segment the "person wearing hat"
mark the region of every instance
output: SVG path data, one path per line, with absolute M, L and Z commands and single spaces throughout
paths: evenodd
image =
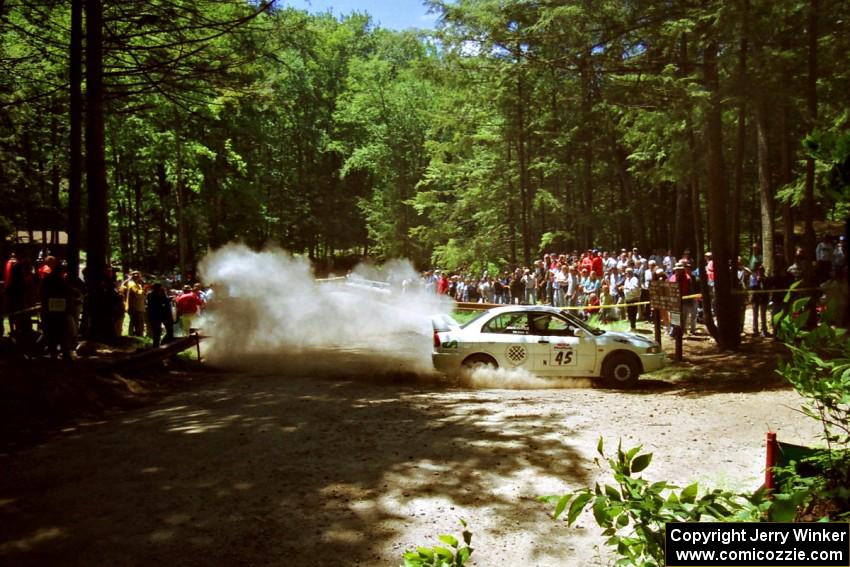
M 689 263 L 686 261 L 679 261 L 674 266 L 673 274 L 668 281 L 678 283 L 681 296 L 683 298 L 692 293 L 693 287 L 693 281 L 689 271 Z M 696 300 L 692 298 L 690 299 L 683 299 L 682 303 L 681 324 L 682 329 L 689 328 L 690 335 L 696 333 Z

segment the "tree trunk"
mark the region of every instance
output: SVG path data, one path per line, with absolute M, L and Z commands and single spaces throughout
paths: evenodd
M 167 178 L 166 170 L 164 165 L 161 161 L 157 166 L 156 175 L 158 183 L 158 194 L 161 206 L 157 209 L 158 233 L 158 258 L 160 271 L 163 273 L 174 267 L 169 264 L 170 255 L 167 248 L 168 221 L 167 214 L 167 199 L 170 192 L 170 187 Z
M 53 155 L 51 166 L 51 195 L 50 199 L 52 212 L 50 243 L 54 248 L 54 255 L 56 252 L 55 246 L 59 243 L 58 232 L 61 226 L 62 212 L 61 213 L 60 190 L 61 175 L 59 166 L 60 162 L 59 121 L 59 117 L 58 104 L 56 104 L 53 109 L 51 125 L 51 143 Z
M 189 272 L 187 245 L 187 234 L 185 214 L 186 199 L 183 173 L 182 144 L 180 139 L 179 126 L 179 120 L 174 124 L 178 125 L 174 131 L 175 135 L 176 165 L 177 174 L 176 185 L 176 205 L 175 210 L 177 219 L 178 231 L 178 257 L 180 275 L 185 276 Z M 313 257 L 312 248 L 311 246 L 311 258 Z
M 147 257 L 147 252 L 146 239 L 143 239 L 143 235 L 147 232 L 144 228 L 142 216 L 143 208 L 143 188 L 141 182 L 135 175 L 133 180 L 127 180 L 128 183 L 132 183 L 134 203 L 133 212 L 132 233 L 135 240 L 135 258 L 136 265 L 135 269 L 143 269 L 142 261 Z
M 591 97 L 591 72 L 589 63 L 590 53 L 586 51 L 582 57 L 580 65 L 581 95 L 581 111 L 582 121 L 581 132 L 583 161 L 582 166 L 582 184 L 584 195 L 583 203 L 584 209 L 581 221 L 584 228 L 582 248 L 586 249 L 593 246 L 594 233 L 593 228 L 593 205 L 594 191 L 592 174 L 593 162 L 591 111 L 592 106 Z
M 810 0 L 809 4 L 808 25 L 808 74 L 806 82 L 806 94 L 808 133 L 812 132 L 816 126 L 818 114 L 817 85 L 818 69 L 817 48 L 818 38 L 819 0 Z M 816 238 L 813 225 L 814 213 L 815 159 L 809 155 L 806 159 L 806 171 L 803 206 L 804 234 L 804 244 L 807 267 L 811 267 L 814 256 Z
M 763 263 L 767 276 L 775 276 L 774 253 L 774 244 L 773 189 L 771 181 L 766 109 L 763 97 L 758 98 L 755 108 L 755 118 L 757 138 L 758 168 L 762 246 L 763 256 Z
M 724 350 L 737 348 L 740 340 L 739 325 L 739 296 L 733 297 L 731 293 L 732 280 L 728 247 L 727 203 L 728 197 L 723 156 L 722 121 L 722 114 L 717 63 L 718 45 L 710 40 L 703 52 L 703 69 L 705 86 L 710 96 L 706 113 L 706 142 L 708 170 L 709 221 L 712 235 L 712 250 L 715 268 L 715 286 L 718 332 L 716 338 L 719 347 Z
M 81 194 L 82 176 L 82 95 L 81 87 L 82 81 L 82 20 L 83 0 L 71 0 L 71 32 L 69 65 L 70 77 L 69 91 L 70 96 L 69 111 L 70 133 L 69 147 L 68 216 L 67 222 L 68 238 L 67 260 L 69 274 L 73 277 L 79 277 L 80 257 Z
M 691 218 L 693 209 L 692 202 L 692 193 L 689 182 L 680 182 L 675 185 L 675 204 L 673 248 L 676 255 L 680 255 L 686 250 L 694 251 L 693 242 L 693 222 Z
M 520 200 L 520 219 L 523 254 L 523 260 L 526 266 L 531 264 L 529 224 L 530 207 L 528 170 L 525 128 L 524 97 L 525 99 L 522 73 L 520 73 L 517 82 L 517 132 L 518 136 L 517 143 L 517 153 L 519 172 Z
M 737 78 L 738 100 L 737 135 L 736 139 L 734 192 L 731 201 L 731 209 L 730 256 L 734 261 L 740 253 L 741 219 L 741 210 L 744 180 L 744 165 L 746 150 L 746 124 L 747 114 L 746 107 L 748 94 L 747 73 L 748 40 L 749 22 L 749 0 L 743 0 L 742 13 L 742 25 L 739 46 Z
M 109 262 L 108 198 L 104 149 L 105 141 L 104 114 L 102 28 L 102 6 L 100 0 L 86 0 L 86 175 L 88 196 L 87 253 L 87 267 L 86 282 L 88 289 L 87 301 L 90 338 L 107 341 L 114 339 L 114 328 L 112 317 L 111 295 L 108 291 L 107 269 Z
M 817 275 L 814 268 L 816 241 L 813 223 L 815 210 L 814 196 L 815 174 L 815 159 L 809 155 L 806 159 L 806 172 L 803 207 L 804 229 L 804 262 L 803 277 L 806 287 L 813 290 L 810 295 L 808 305 L 808 324 L 811 328 L 817 324 L 816 309 L 820 291 L 817 287 Z M 808 74 L 806 82 L 806 97 L 808 116 L 808 133 L 813 132 L 817 124 L 818 112 L 817 86 L 818 68 L 818 52 L 817 48 L 818 40 L 819 0 L 810 0 L 808 19 Z
M 788 123 L 788 117 L 789 111 L 787 102 L 783 102 L 780 114 L 780 186 L 789 186 L 793 180 L 793 173 L 792 168 L 793 156 Z M 790 201 L 786 201 L 782 204 L 783 242 L 783 255 L 785 269 L 793 262 L 794 254 L 794 226 L 793 209 Z M 787 74 L 783 77 L 788 80 Z

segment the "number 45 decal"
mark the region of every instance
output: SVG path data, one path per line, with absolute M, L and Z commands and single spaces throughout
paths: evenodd
M 572 350 L 559 350 L 555 355 L 553 359 L 553 365 L 559 365 L 559 366 L 572 364 L 574 355 Z

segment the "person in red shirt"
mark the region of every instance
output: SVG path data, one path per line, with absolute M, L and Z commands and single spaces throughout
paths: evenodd
M 448 294 L 449 290 L 449 286 L 450 282 L 446 274 L 442 273 L 437 283 L 436 290 L 438 295 L 444 295 Z
M 192 290 L 191 286 L 187 285 L 183 287 L 183 292 L 176 298 L 175 302 L 178 320 L 180 321 L 181 328 L 183 332 L 183 336 L 188 336 L 192 327 L 193 320 L 199 315 L 204 303 L 203 299 L 195 292 Z
M 4 275 L 4 288 L 8 288 L 11 284 L 12 278 L 12 272 L 18 261 L 15 253 L 13 251 L 10 257 L 5 266 Z
M 56 257 L 50 255 L 45 258 L 43 265 L 39 267 L 38 272 L 39 276 L 39 280 L 43 280 L 47 278 L 53 271 L 56 266 L 57 262 Z
M 673 275 L 669 279 L 670 282 L 678 283 L 682 298 L 692 293 L 692 278 L 689 272 L 690 267 L 688 261 L 680 262 L 675 263 Z M 681 326 L 683 330 L 689 327 L 690 334 L 696 334 L 696 302 L 694 298 L 683 299 L 682 303 Z
M 585 270 L 589 273 L 593 271 L 593 261 L 591 257 L 591 252 L 589 251 L 583 254 L 580 263 L 580 269 Z
M 605 273 L 603 265 L 603 260 L 598 250 L 594 250 L 593 253 L 592 260 L 591 258 L 592 266 L 591 271 L 595 272 L 600 277 L 604 277 Z

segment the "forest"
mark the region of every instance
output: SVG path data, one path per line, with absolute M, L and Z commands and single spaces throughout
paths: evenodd
M 4 0 L 0 5 L 0 203 L 0 241 L 19 231 L 67 231 L 69 266 L 78 267 L 80 250 L 95 271 L 106 263 L 160 273 L 189 270 L 208 250 L 236 240 L 257 248 L 271 243 L 314 260 L 320 269 L 332 270 L 356 259 L 410 258 L 419 268 L 528 264 L 545 251 L 584 249 L 590 246 L 689 249 L 697 259 L 710 248 L 720 266 L 756 241 L 762 245 L 769 274 L 777 257 L 789 264 L 797 248 L 814 251 L 817 223 L 843 220 L 848 215 L 850 168 L 850 4 L 841 0 L 623 1 L 429 0 L 438 17 L 436 30 L 391 31 L 374 26 L 367 13 L 311 15 L 274 2 L 243 0 Z

